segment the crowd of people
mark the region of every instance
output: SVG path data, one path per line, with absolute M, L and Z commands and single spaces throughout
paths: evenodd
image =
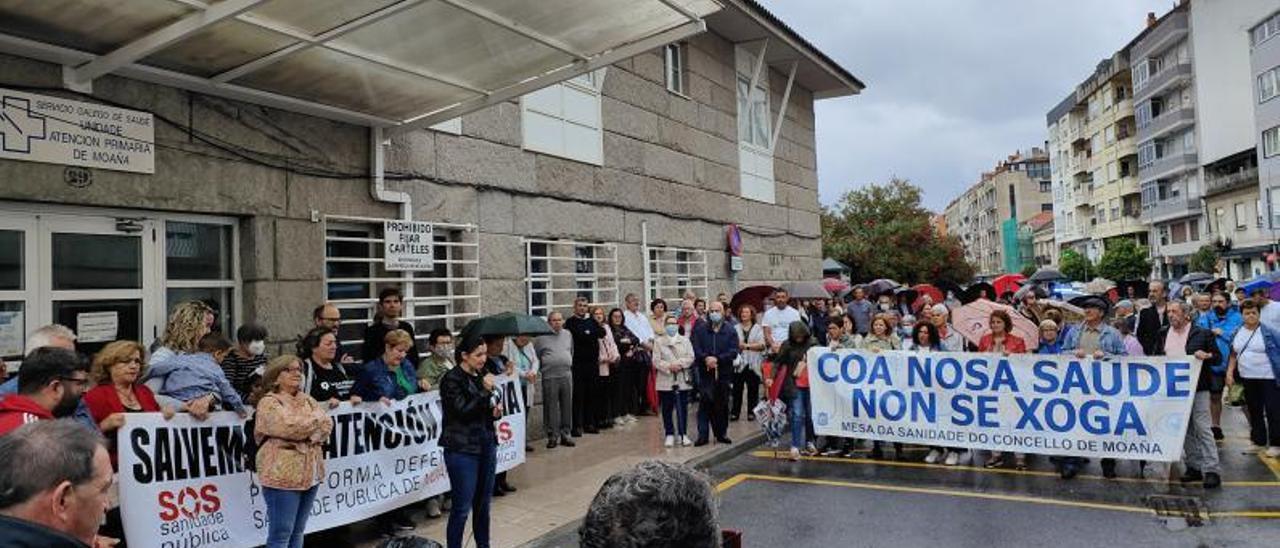
M 450 493 L 425 501 L 426 515 L 439 518 L 448 509 L 448 546 L 461 546 L 468 517 L 480 546 L 488 546 L 488 501 L 515 489 L 496 468 L 496 437 L 494 421 L 502 412 L 493 395 L 496 375 L 518 373 L 525 382 L 537 377 L 537 361 L 527 337 L 456 337 L 447 329 L 433 330 L 427 338 L 427 354 L 420 354 L 412 324 L 401 319 L 404 298 L 393 286 L 380 291 L 375 319 L 366 328 L 359 356 L 345 352 L 338 343 L 339 309 L 328 302 L 315 307 L 309 330 L 297 340 L 296 352 L 270 358 L 266 351 L 267 330 L 251 323 L 237 328 L 235 343 L 216 330 L 216 311 L 201 301 L 182 302 L 173 309 L 163 335 L 149 348 L 139 341 L 119 340 L 105 344 L 91 359 L 76 352 L 76 334 L 61 324 L 36 328 L 26 341 L 27 352 L 15 376 L 0 386 L 0 453 L 6 461 L 51 462 L 52 466 L 5 468 L 13 473 L 0 478 L 0 546 L 124 546 L 123 528 L 112 476 L 118 464 L 114 432 L 126 424 L 130 413 L 158 412 L 167 419 L 182 412 L 201 422 L 218 410 L 249 417 L 255 450 L 250 466 L 257 474 L 267 513 L 267 547 L 300 547 L 316 493 L 324 475 L 323 447 L 333 426 L 328 411 L 342 404 L 386 405 L 417 393 L 437 390 L 441 392 L 442 426 L 439 441 L 452 485 Z M 404 507 L 378 517 L 378 522 L 387 536 L 415 529 L 410 508 Z
M 431 330 L 421 353 L 413 325 L 402 318 L 403 297 L 395 287 L 384 288 L 357 355 L 344 350 L 338 341 L 339 309 L 329 303 L 318 305 L 294 352 L 272 358 L 266 354 L 267 330 L 252 324 L 238 327 L 234 342 L 215 330 L 215 311 L 197 300 L 175 306 L 162 337 L 149 348 L 138 341 L 112 341 L 89 359 L 75 352 L 76 334 L 61 325 L 45 326 L 30 334 L 19 373 L 0 388 L 0 459 L 36 458 L 51 451 L 50 440 L 77 439 L 47 472 L 2 481 L 21 487 L 0 492 L 0 520 L 23 524 L 5 528 L 0 540 L 34 534 L 49 546 L 89 546 L 123 533 L 104 472 L 118 466 L 113 434 L 134 412 L 185 413 L 204 421 L 212 411 L 252 412 L 257 467 L 268 514 L 268 546 L 301 546 L 309 510 L 324 472 L 322 452 L 332 426 L 326 412 L 340 405 L 385 405 L 417 393 L 440 390 L 444 419 L 440 441 L 453 490 L 424 504 L 428 517 L 448 512 L 448 545 L 461 545 L 468 516 L 478 545 L 488 546 L 490 499 L 516 490 L 496 468 L 493 418 L 501 413 L 491 399 L 496 375 L 516 376 L 527 403 L 540 390 L 547 449 L 573 448 L 577 438 L 635 422 L 640 415 L 661 414 L 665 448 L 729 443 L 728 423 L 754 419 L 760 402 L 782 401 L 788 410 L 791 459 L 804 455 L 855 456 L 860 440 L 815 436 L 806 357 L 813 346 L 871 351 L 1038 353 L 1103 358 L 1142 355 L 1193 356 L 1204 361 L 1184 446 L 1184 481 L 1217 488 L 1223 476 L 1216 442 L 1222 439 L 1223 392 L 1243 392 L 1254 448 L 1272 458 L 1280 457 L 1280 308 L 1265 293 L 1214 291 L 1168 299 L 1165 284 L 1156 280 L 1142 299 L 1113 299 L 1090 295 L 1071 300 L 1084 314 L 1072 322 L 1033 288 L 1000 299 L 1037 325 L 1039 341 L 1026 341 L 1013 331 L 1014 318 L 1002 308 L 989 313 L 987 334 L 969 341 L 949 322 L 956 298 L 906 300 L 856 287 L 849 298 L 796 301 L 780 289 L 760 303 L 733 306 L 725 293 L 708 302 L 689 293 L 677 304 L 654 298 L 644 310 L 637 295 L 626 294 L 621 307 L 607 310 L 578 297 L 568 317 L 557 309 L 546 317 L 551 332 L 540 336 L 458 336 L 446 329 Z M 923 461 L 951 465 L 973 462 L 975 451 L 952 447 L 930 447 Z M 411 507 L 382 514 L 377 521 L 388 534 L 414 529 Z M 1027 468 L 1028 455 L 995 452 L 985 457 L 983 466 Z M 1087 463 L 1082 457 L 1050 457 L 1064 479 L 1075 477 Z M 61 490 L 93 487 L 71 503 Z M 1116 477 L 1117 462 L 1103 459 L 1103 476 Z M 1139 463 L 1139 474 L 1161 474 L 1152 463 Z M 694 432 L 688 429 L 689 405 L 697 403 Z M 884 458 L 884 447 L 871 443 L 870 458 Z M 894 458 L 905 458 L 902 444 L 894 444 Z M 97 520 L 70 514 L 98 512 Z M 282 460 L 307 466 L 273 466 Z

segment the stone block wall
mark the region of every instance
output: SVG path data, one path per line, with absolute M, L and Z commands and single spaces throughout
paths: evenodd
M 632 292 L 644 295 L 643 232 L 652 246 L 675 246 L 707 250 L 710 296 L 731 287 L 723 232 L 728 222 L 741 225 L 746 253 L 737 285 L 817 279 L 821 272 L 812 93 L 797 86 L 792 90 L 775 156 L 776 205 L 750 201 L 739 196 L 734 46 L 715 34 L 705 34 L 689 40 L 687 97 L 665 89 L 661 51 L 648 52 L 608 68 L 602 96 L 603 166 L 596 166 L 522 150 L 520 103 L 511 101 L 463 116 L 460 135 L 424 130 L 393 139 L 385 152 L 388 171 L 421 176 L 413 180 L 388 180 L 387 187 L 411 194 L 413 219 L 478 225 L 481 313 L 527 309 L 524 237 L 613 243 L 617 246 L 619 296 Z M 93 184 L 80 189 L 63 183 L 64 166 L 0 159 L 0 201 L 58 204 L 82 207 L 216 215 L 238 219 L 240 295 L 237 322 L 255 321 L 269 328 L 276 352 L 292 349 L 292 338 L 310 326 L 310 309 L 325 298 L 324 215 L 395 218 L 399 207 L 373 200 L 369 190 L 369 129 L 112 76 L 95 81 L 93 99 L 61 91 L 59 66 L 0 54 L 0 86 L 49 88 L 34 91 L 148 111 L 157 115 L 156 173 L 149 175 L 93 169 Z M 774 124 L 787 75 L 768 70 Z M 287 165 L 321 166 L 343 176 L 306 175 L 278 168 Z M 211 142 L 225 143 L 258 160 L 254 163 Z

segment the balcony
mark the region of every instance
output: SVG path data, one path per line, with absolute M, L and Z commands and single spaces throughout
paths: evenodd
M 1139 181 L 1144 182 L 1160 178 L 1168 177 L 1198 167 L 1198 158 L 1195 153 L 1170 155 L 1156 160 L 1148 166 L 1139 168 Z
M 1148 223 L 1158 222 L 1199 213 L 1202 208 L 1199 196 L 1192 197 L 1176 197 L 1143 206 L 1142 221 Z
M 1189 17 L 1187 11 L 1183 10 L 1169 15 L 1159 26 L 1153 29 L 1131 49 L 1130 59 L 1137 60 L 1147 57 L 1153 57 L 1186 36 L 1189 31 Z M 1135 66 L 1138 61 L 1134 61 Z
M 1091 158 L 1082 155 L 1078 155 L 1073 159 L 1072 166 L 1072 175 L 1082 175 L 1089 174 L 1092 170 L 1092 165 Z
M 1132 134 L 1121 139 L 1115 143 L 1116 151 L 1116 157 L 1121 158 L 1129 156 L 1133 156 L 1137 154 L 1136 138 Z
M 1140 88 L 1135 90 L 1134 98 L 1140 102 L 1159 94 L 1176 84 L 1180 84 L 1190 79 L 1193 73 L 1191 62 L 1187 61 L 1166 67 L 1158 73 L 1151 75 L 1145 84 Z
M 1205 197 L 1224 193 L 1238 189 L 1258 186 L 1259 180 L 1259 175 L 1257 167 L 1253 167 L 1242 171 L 1220 176 L 1206 175 L 1205 186 Z
M 1165 113 L 1153 119 L 1145 126 L 1138 129 L 1144 140 L 1157 138 L 1175 130 L 1191 126 L 1195 121 L 1194 107 L 1187 106 L 1182 108 Z

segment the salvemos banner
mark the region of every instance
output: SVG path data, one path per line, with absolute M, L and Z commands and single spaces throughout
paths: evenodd
M 1113 360 L 1078 359 L 1067 355 L 1000 355 L 996 354 L 833 351 L 817 346 L 808 355 L 814 423 L 817 434 L 937 446 L 1010 451 L 1066 456 L 1105 457 L 1169 462 L 1179 460 L 1201 363 L 1193 358 L 1120 358 Z
M 163 548 L 215 546 L 248 547 L 266 543 L 266 508 L 256 476 L 243 466 L 244 420 L 226 411 L 199 423 L 185 414 L 166 422 L 159 413 L 131 415 L 118 433 L 120 498 L 127 540 L 130 546 Z M 449 485 L 442 450 L 437 444 L 443 423 L 439 392 L 415 395 L 386 407 L 376 403 L 353 406 L 345 404 L 329 412 L 335 424 L 325 451 L 325 471 L 308 524 L 309 533 L 373 517 L 388 511 L 448 491 Z M 497 388 L 505 415 L 496 421 L 498 437 L 497 472 L 508 470 L 525 461 L 525 405 L 515 378 L 499 377 Z

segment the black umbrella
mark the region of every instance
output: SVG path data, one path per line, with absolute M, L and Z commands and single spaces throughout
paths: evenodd
M 963 288 L 958 284 L 948 281 L 937 281 L 932 284 L 941 291 L 943 292 L 944 300 L 947 293 L 949 293 L 958 299 L 963 293 Z
M 868 296 L 875 298 L 884 293 L 889 292 L 901 286 L 901 284 L 891 279 L 878 279 L 871 282 L 866 285 Z
M 967 304 L 984 297 L 988 300 L 994 301 L 997 297 L 994 287 L 990 283 L 984 282 L 977 282 L 968 287 L 958 296 L 963 304 Z
M 1226 278 L 1217 278 L 1205 285 L 1202 290 L 1208 292 L 1221 291 L 1225 291 L 1227 282 L 1230 281 Z M 1200 284 L 1192 284 L 1196 286 Z
M 474 336 L 514 336 L 523 335 L 536 336 L 554 333 L 545 319 L 535 316 L 510 312 L 501 313 L 472 320 L 464 327 L 461 333 L 461 337 Z
M 1037 270 L 1029 279 L 1030 281 L 1037 282 L 1049 282 L 1067 279 L 1059 270 L 1052 268 L 1047 267 Z
M 1212 280 L 1214 279 L 1212 275 L 1202 272 L 1192 272 L 1185 275 L 1179 279 L 1179 284 L 1190 284 L 1196 282 Z
M 790 298 L 805 300 L 816 299 L 826 299 L 831 297 L 830 292 L 828 292 L 821 282 L 791 282 L 783 285 L 781 289 L 786 290 Z

